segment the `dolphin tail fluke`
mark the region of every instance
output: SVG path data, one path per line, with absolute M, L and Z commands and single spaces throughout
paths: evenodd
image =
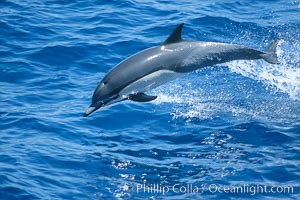
M 279 60 L 278 62 L 278 57 L 276 53 L 276 49 L 280 40 L 278 39 L 271 42 L 271 43 L 266 50 L 261 56 L 265 61 L 271 64 L 280 64 Z

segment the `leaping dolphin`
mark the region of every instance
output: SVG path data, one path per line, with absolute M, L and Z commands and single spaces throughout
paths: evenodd
M 121 101 L 128 100 L 139 102 L 148 102 L 157 98 L 157 96 L 151 96 L 144 93 L 179 77 L 185 73 L 193 71 L 203 67 L 210 66 L 235 60 L 250 60 L 263 59 L 267 62 L 273 64 L 278 64 L 276 49 L 279 40 L 274 40 L 264 52 L 239 45 L 213 42 L 189 41 L 183 40 L 181 36 L 182 29 L 184 24 L 182 22 L 161 45 L 149 48 L 137 53 L 118 64 L 109 72 L 104 77 L 99 84 L 93 94 L 91 105 L 86 110 L 83 116 L 87 116 L 98 109 Z

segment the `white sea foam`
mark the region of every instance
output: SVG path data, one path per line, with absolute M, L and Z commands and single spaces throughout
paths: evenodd
M 300 44 L 289 44 L 282 39 L 277 49 L 277 54 L 281 63 L 282 64 L 275 65 L 269 64 L 263 61 L 235 61 L 228 63 L 228 66 L 232 72 L 235 72 L 247 77 L 264 82 L 267 86 L 271 86 L 281 92 L 287 93 L 292 99 L 296 100 L 300 100 L 300 48 Z
M 191 74 L 156 89 L 153 94 L 158 95 L 157 100 L 153 103 L 160 104 L 166 104 L 170 103 L 171 107 L 170 112 L 174 119 L 183 118 L 189 121 L 195 119 L 209 119 L 220 115 L 227 114 L 241 118 L 245 117 L 250 118 L 276 118 L 280 120 L 296 117 L 300 98 L 300 73 L 299 62 L 300 58 L 297 52 L 300 52 L 299 48 L 299 44 L 288 44 L 283 40 L 276 51 L 282 64 L 274 65 L 269 64 L 264 61 L 236 61 L 225 64 L 229 67 L 230 72 L 216 72 L 216 76 L 221 73 L 223 73 L 225 80 L 227 76 L 230 80 L 218 82 L 216 79 L 221 77 L 212 77 L 213 75 L 196 74 Z M 253 84 L 257 84 L 266 89 L 267 94 L 261 93 Z M 249 85 L 242 76 L 261 81 L 257 83 L 253 80 Z M 232 71 L 238 74 L 232 76 L 238 80 L 232 80 L 229 77 Z M 233 91 L 235 87 L 241 88 Z

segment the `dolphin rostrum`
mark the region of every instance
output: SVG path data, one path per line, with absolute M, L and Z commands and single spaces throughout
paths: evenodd
M 137 53 L 121 62 L 110 71 L 106 75 L 99 84 L 93 94 L 91 105 L 85 111 L 84 116 L 87 116 L 98 109 L 121 101 L 128 100 L 139 102 L 148 102 L 157 98 L 157 96 L 151 96 L 144 93 L 174 79 L 178 78 L 183 74 L 189 72 L 205 67 L 236 60 L 250 60 L 263 59 L 267 62 L 273 64 L 278 64 L 276 49 L 279 40 L 274 40 L 264 52 L 239 45 L 213 42 L 189 41 L 183 40 L 181 36 L 182 28 L 184 24 L 182 22 L 161 45 L 149 48 Z

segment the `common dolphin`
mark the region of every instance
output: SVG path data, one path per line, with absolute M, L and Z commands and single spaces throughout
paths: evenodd
M 273 64 L 278 64 L 276 49 L 279 40 L 273 41 L 264 52 L 239 45 L 213 42 L 191 41 L 183 40 L 181 36 L 182 29 L 184 24 L 182 22 L 161 45 L 146 49 L 135 54 L 118 64 L 109 72 L 105 76 L 94 91 L 91 104 L 86 110 L 83 116 L 87 116 L 98 109 L 121 101 L 128 100 L 139 102 L 148 102 L 157 98 L 157 96 L 151 96 L 144 93 L 179 77 L 183 74 L 189 72 L 205 67 L 236 60 L 250 60 L 263 59 L 267 62 Z

